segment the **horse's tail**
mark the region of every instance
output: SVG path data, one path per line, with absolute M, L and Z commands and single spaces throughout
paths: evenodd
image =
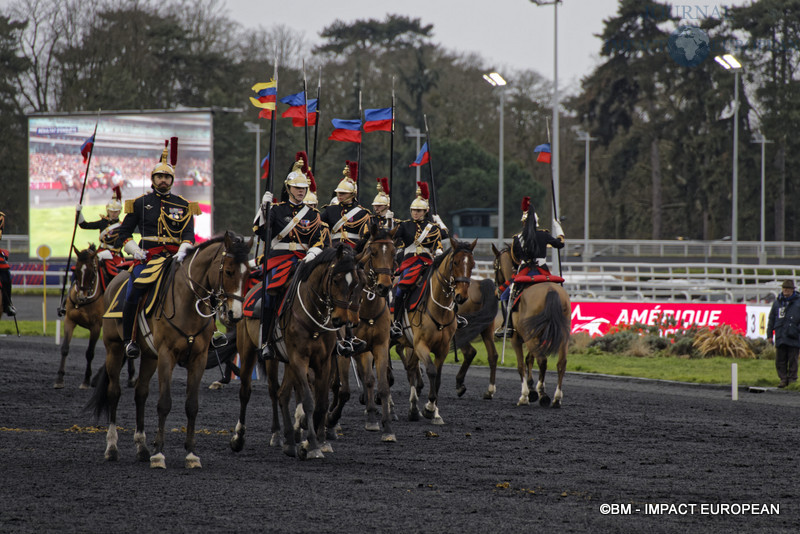
M 95 387 L 95 391 L 83 410 L 91 411 L 95 421 L 99 421 L 103 416 L 107 420 L 109 416 L 108 395 L 109 376 L 104 363 L 97 375 L 97 383 Z
M 495 285 L 493 281 L 489 279 L 482 279 L 479 284 L 481 295 L 481 308 L 474 312 L 462 316 L 468 320 L 468 326 L 464 328 L 457 330 L 455 336 L 455 343 L 457 348 L 461 348 L 469 343 L 477 336 L 488 326 L 493 324 L 497 312 L 498 304 L 498 299 L 495 294 Z
M 561 299 L 555 290 L 550 289 L 545 298 L 543 313 L 525 319 L 522 323 L 523 331 L 530 332 L 531 338 L 538 338 L 543 355 L 555 354 L 568 337 L 569 325 L 562 309 Z

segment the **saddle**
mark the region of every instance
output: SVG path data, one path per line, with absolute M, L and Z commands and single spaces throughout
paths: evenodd
M 169 268 L 172 264 L 171 258 L 161 257 L 152 260 L 136 279 L 133 282 L 137 288 L 148 288 L 143 298 L 144 301 L 143 312 L 145 316 L 149 316 L 152 312 L 162 293 L 166 285 L 164 284 L 165 274 L 171 270 Z M 122 311 L 128 284 L 132 282 L 130 277 L 119 288 L 113 298 L 106 312 L 103 317 L 107 318 L 122 319 Z
M 557 283 L 562 283 L 565 281 L 563 277 L 552 274 L 547 270 L 537 266 L 535 271 L 529 271 L 515 275 L 513 279 L 514 287 L 514 291 L 510 300 L 512 310 L 516 308 L 522 293 L 527 287 L 538 283 L 548 282 Z

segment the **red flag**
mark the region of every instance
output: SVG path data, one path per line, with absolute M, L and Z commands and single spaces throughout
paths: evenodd
M 95 136 L 94 133 L 91 137 L 85 140 L 81 147 L 80 152 L 83 157 L 83 163 L 86 163 L 89 155 L 93 150 L 93 145 L 95 141 Z

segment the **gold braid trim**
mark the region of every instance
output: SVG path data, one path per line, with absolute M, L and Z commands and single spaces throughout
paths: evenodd
M 200 215 L 202 214 L 202 210 L 201 210 L 198 202 L 189 202 L 189 212 L 193 215 Z
M 129 214 L 129 213 L 133 213 L 134 209 L 134 204 L 135 200 L 133 199 L 126 199 L 124 205 L 124 213 Z

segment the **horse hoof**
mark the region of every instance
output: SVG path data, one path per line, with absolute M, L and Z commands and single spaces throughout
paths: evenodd
M 321 446 L 320 449 L 322 453 L 333 453 L 334 451 L 332 446 L 329 442 L 325 441 Z
M 303 460 L 324 459 L 324 455 L 322 451 L 318 448 L 313 450 L 305 452 L 304 456 L 300 458 Z
M 120 458 L 119 457 L 118 449 L 115 447 L 111 448 L 107 448 L 104 456 L 107 461 L 116 461 Z
M 238 435 L 231 438 L 230 445 L 231 449 L 235 452 L 239 452 L 243 450 L 244 444 L 244 437 Z
M 281 433 L 275 432 L 271 435 L 269 446 L 270 444 L 270 447 L 278 447 L 282 445 L 282 438 L 280 434 Z
M 89 383 L 87 382 L 83 382 L 79 387 L 80 390 L 88 390 L 90 387 Z
M 136 457 L 137 461 L 144 462 L 148 462 L 151 458 L 151 456 L 148 449 L 146 447 L 141 449 L 137 450 Z
M 202 468 L 202 466 L 199 457 L 192 453 L 189 453 L 185 459 L 185 468 L 189 469 Z
M 539 405 L 543 407 L 547 407 L 551 405 L 551 400 L 548 396 L 544 395 L 539 398 Z
M 456 392 L 459 397 L 463 396 L 467 389 L 465 385 L 461 384 L 462 385 L 457 385 L 456 390 Z
M 56 389 L 63 389 L 65 385 L 63 380 L 58 380 L 53 384 L 53 388 Z
M 380 431 L 380 427 L 379 423 L 375 422 L 367 422 L 364 427 L 366 431 L 375 432 Z
M 441 416 L 437 416 L 432 419 L 432 424 L 437 425 L 443 425 L 445 424 L 442 417 Z
M 411 422 L 419 421 L 420 419 L 420 413 L 418 409 L 410 409 L 408 415 L 408 421 L 413 421 Z
M 284 454 L 290 457 L 296 457 L 297 455 L 296 451 L 294 446 L 287 444 L 282 445 L 282 450 Z
M 558 409 L 561 408 L 561 401 L 559 400 L 555 400 L 557 401 L 554 401 L 551 407 L 554 409 Z
M 162 453 L 158 453 L 150 457 L 150 465 L 151 469 L 166 469 L 165 457 Z
M 381 437 L 381 441 L 387 443 L 394 443 L 397 441 L 396 436 L 394 433 L 383 433 Z
M 530 391 L 530 393 L 528 395 L 528 400 L 531 402 L 536 402 L 540 398 L 537 392 L 535 391 Z
M 517 403 L 517 406 L 525 406 L 530 404 L 530 402 L 527 396 L 521 396 Z
M 427 419 L 431 419 L 435 416 L 434 415 L 435 412 L 430 410 L 427 408 L 423 408 L 422 413 L 423 416 Z
M 327 428 L 326 429 L 326 439 L 331 440 L 338 440 L 338 435 L 335 429 Z
M 220 382 L 218 381 L 214 381 L 209 385 L 209 389 L 212 390 L 217 390 L 222 389 L 224 385 Z
M 483 400 L 492 400 L 493 398 L 493 393 L 487 390 L 482 396 Z

